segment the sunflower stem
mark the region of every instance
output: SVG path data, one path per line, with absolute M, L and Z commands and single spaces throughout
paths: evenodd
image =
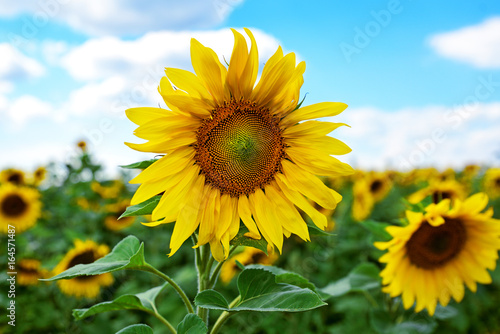
M 228 319 L 230 316 L 234 314 L 234 311 L 233 313 L 226 311 L 225 311 L 221 313 L 221 314 L 214 325 L 211 331 L 210 330 L 210 334 L 214 334 L 218 333 L 221 328 Z M 229 305 L 229 309 L 233 307 L 240 302 L 241 298 L 241 296 L 239 296 L 233 300 Z
M 172 334 L 177 334 L 177 332 L 175 328 L 170 324 L 170 322 L 158 313 L 155 308 L 154 312 L 149 312 L 150 314 L 154 316 L 167 327 Z
M 198 293 L 199 293 L 209 288 L 210 270 L 211 268 L 209 264 L 213 263 L 209 245 L 204 245 L 200 247 L 201 251 L 196 254 L 197 258 L 202 258 L 197 262 L 198 276 Z M 197 314 L 206 324 L 208 327 L 209 315 L 209 310 L 197 306 Z
M 175 281 L 165 274 L 148 264 L 142 268 L 142 270 L 150 272 L 160 277 L 171 285 L 176 291 L 179 295 L 183 301 L 189 313 L 195 313 L 192 305 L 189 299 L 183 290 Z
M 219 274 L 220 271 L 223 265 L 226 260 L 225 261 L 219 262 L 216 267 L 213 271 L 210 278 L 208 286 L 209 288 L 213 288 L 215 285 L 217 281 Z M 233 252 L 236 250 L 237 246 L 232 245 L 228 253 L 227 259 L 229 259 Z

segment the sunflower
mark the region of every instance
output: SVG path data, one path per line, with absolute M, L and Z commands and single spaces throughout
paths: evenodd
M 357 221 L 365 220 L 370 214 L 375 204 L 385 198 L 391 189 L 392 187 L 392 182 L 387 173 L 373 172 L 365 173 L 359 172 L 354 182 L 353 191 L 353 199 L 352 212 L 353 218 Z
M 19 187 L 7 182 L 6 184 L 0 185 L 0 228 L 2 233 L 7 233 L 9 224 L 15 226 L 16 233 L 21 233 L 34 225 L 41 214 L 41 203 L 39 199 L 40 195 L 36 189 L 25 187 Z
M 117 199 L 124 188 L 124 183 L 119 180 L 113 180 L 100 183 L 94 180 L 91 184 L 91 189 L 105 199 Z
M 116 231 L 123 229 L 131 225 L 134 221 L 135 217 L 126 217 L 119 219 L 120 215 L 125 211 L 128 205 L 130 205 L 130 200 L 123 200 L 114 204 L 110 204 L 106 206 L 106 210 L 108 214 L 104 221 L 105 225 L 109 230 Z
M 328 176 L 346 175 L 352 173 L 352 168 L 331 156 L 349 153 L 351 149 L 342 142 L 326 134 L 345 124 L 316 121 L 312 119 L 337 115 L 348 106 L 342 103 L 328 102 L 302 107 L 298 105 L 305 66 L 304 61 L 296 65 L 295 53 L 284 55 L 281 46 L 267 62 L 257 85 L 258 59 L 256 42 L 251 32 L 245 29 L 251 41 L 250 52 L 244 36 L 234 30 L 235 44 L 228 68 L 221 64 L 216 54 L 195 39 L 191 39 L 191 58 L 195 74 L 184 70 L 167 68 L 159 86 L 159 91 L 170 110 L 158 108 L 133 108 L 126 111 L 128 118 L 139 126 L 135 135 L 149 141 L 142 144 L 125 143 L 130 147 L 139 151 L 166 154 L 130 182 L 141 183 L 130 204 L 135 205 L 161 193 L 163 197 L 151 215 L 156 222 L 150 226 L 176 221 L 170 243 L 170 255 L 174 254 L 191 234 L 198 229 L 198 246 L 210 243 L 213 256 L 219 261 L 227 258 L 230 240 L 238 233 L 241 219 L 249 231 L 246 235 L 259 240 L 263 236 L 268 243 L 282 249 L 283 235 L 295 234 L 305 240 L 309 240 L 308 228 L 296 207 L 305 211 L 320 229 L 327 227 L 327 218 L 311 206 L 305 196 L 326 209 L 334 209 L 342 197 L 327 186 L 314 174 Z
M 87 144 L 86 142 L 82 140 L 77 143 L 77 147 L 83 152 L 86 152 L 87 150 Z
M 391 226 L 386 229 L 394 239 L 387 242 L 374 243 L 377 248 L 389 251 L 378 260 L 387 264 L 381 274 L 384 292 L 388 293 L 393 297 L 402 295 L 404 308 L 409 309 L 416 302 L 416 313 L 426 308 L 432 316 L 438 302 L 445 307 L 452 296 L 459 303 L 464 295 L 464 282 L 471 291 L 476 292 L 477 282 L 484 284 L 492 283 L 487 269 L 495 269 L 500 247 L 500 220 L 492 219 L 493 209 L 481 213 L 488 203 L 488 197 L 483 193 L 477 193 L 464 201 L 456 200 L 450 208 L 451 201 L 447 198 L 437 204 L 433 203 L 426 207 L 425 213 L 408 211 L 406 214 L 409 224 L 404 227 Z
M 262 251 L 258 249 L 251 247 L 245 247 L 244 251 L 233 256 L 222 265 L 220 275 L 221 281 L 226 284 L 230 282 L 235 275 L 241 271 L 239 267 L 236 262 L 237 261 L 245 266 L 247 265 L 254 264 L 271 265 L 277 260 L 278 256 L 269 249 L 268 256 Z
M 92 241 L 88 240 L 87 241 L 75 240 L 74 244 L 74 248 L 68 251 L 64 257 L 53 270 L 55 276 L 56 275 L 78 264 L 88 264 L 93 262 L 109 253 L 109 247 L 105 245 L 99 245 Z M 66 280 L 59 280 L 57 283 L 60 289 L 64 294 L 77 297 L 95 298 L 99 295 L 101 287 L 110 286 L 113 282 L 113 276 L 109 273 L 90 276 L 81 276 Z
M 25 173 L 22 171 L 17 169 L 11 168 L 3 170 L 0 173 L 0 183 L 11 183 L 18 186 L 26 184 L 25 179 Z
M 464 185 L 455 180 L 437 181 L 435 180 L 430 182 L 428 186 L 414 193 L 408 197 L 409 202 L 414 204 L 419 203 L 424 199 L 429 196 L 432 198 L 433 203 L 438 203 L 442 199 L 447 199 L 454 200 L 459 199 L 464 200 L 467 196 L 467 191 L 464 186 Z
M 500 168 L 489 168 L 485 173 L 483 181 L 483 188 L 488 195 L 493 199 L 500 197 Z
M 40 268 L 41 264 L 39 260 L 26 258 L 21 260 L 20 260 L 16 267 L 17 273 L 17 282 L 21 285 L 37 285 L 39 281 L 38 280 L 47 277 L 47 271 Z
M 36 186 L 40 185 L 45 179 L 46 177 L 47 171 L 44 167 L 40 166 L 42 167 L 38 167 L 33 174 L 33 184 Z

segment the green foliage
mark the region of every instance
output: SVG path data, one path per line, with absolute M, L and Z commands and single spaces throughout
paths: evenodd
M 77 309 L 73 310 L 73 315 L 76 320 L 81 320 L 96 314 L 106 312 L 120 310 L 138 310 L 150 313 L 155 311 L 155 300 L 158 294 L 163 290 L 166 284 L 153 288 L 145 292 L 133 295 L 123 295 L 112 301 L 99 303 L 85 309 Z
M 187 314 L 184 319 L 180 322 L 177 328 L 177 334 L 203 334 L 207 333 L 208 330 L 206 325 L 200 317 L 194 314 Z
M 139 240 L 134 236 L 128 236 L 115 246 L 111 252 L 107 255 L 90 264 L 82 264 L 76 265 L 53 277 L 45 280 L 48 281 L 73 278 L 77 276 L 90 275 L 96 275 L 126 269 L 135 269 L 137 270 L 143 268 L 146 264 L 144 257 L 144 244 L 139 242 Z
M 147 168 L 160 159 L 149 159 L 151 160 L 147 160 L 134 163 L 128 165 L 124 165 L 120 166 L 121 168 L 128 169 L 142 169 L 142 170 Z
M 240 300 L 235 306 L 230 307 L 225 298 L 219 292 L 212 290 L 206 290 L 197 295 L 195 301 L 197 305 L 204 308 L 224 310 L 229 312 L 240 311 L 249 311 L 272 312 L 278 311 L 285 312 L 299 312 L 314 309 L 326 305 L 314 291 L 308 289 L 285 283 L 277 283 L 277 275 L 268 270 L 258 269 L 249 269 L 247 268 L 240 273 L 238 280 L 238 288 L 240 295 Z
M 267 255 L 268 253 L 267 247 L 267 243 L 264 238 L 262 238 L 258 240 L 247 237 L 243 234 L 245 234 L 249 232 L 247 228 L 243 226 L 242 226 L 239 231 L 237 235 L 229 242 L 233 246 L 245 246 L 252 247 L 258 249 L 262 251 Z
M 374 264 L 368 263 L 362 263 L 352 270 L 346 277 L 331 283 L 320 291 L 331 297 L 338 297 L 351 292 L 367 292 L 373 289 L 380 289 L 380 284 L 379 269 Z
M 127 207 L 126 211 L 119 217 L 121 218 L 135 216 L 147 215 L 151 214 L 158 204 L 162 196 L 158 195 L 157 195 L 139 204 Z
M 116 333 L 117 334 L 153 334 L 153 332 L 152 328 L 146 325 L 142 324 L 136 324 L 127 327 L 123 329 Z

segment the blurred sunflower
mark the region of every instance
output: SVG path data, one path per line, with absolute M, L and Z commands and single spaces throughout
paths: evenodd
M 224 263 L 221 268 L 220 277 L 221 281 L 226 284 L 230 282 L 236 274 L 238 274 L 241 270 L 237 264 L 236 261 L 240 263 L 245 266 L 247 265 L 254 264 L 271 265 L 277 260 L 278 256 L 269 249 L 268 256 L 262 251 L 258 249 L 251 247 L 246 247 L 242 252 L 235 255 L 226 261 Z
M 483 188 L 486 193 L 493 199 L 500 197 L 500 168 L 489 168 L 485 173 L 483 181 Z
M 433 203 L 438 203 L 443 199 L 447 199 L 454 200 L 459 199 L 464 200 L 467 196 L 467 191 L 463 184 L 455 180 L 450 180 L 442 181 L 432 180 L 428 186 L 412 194 L 408 197 L 408 201 L 413 204 L 420 203 L 424 199 L 429 196 L 431 197 Z
M 40 166 L 42 167 L 38 167 L 33 174 L 33 184 L 36 186 L 40 185 L 45 179 L 46 177 L 47 171 L 44 167 Z
M 77 147 L 83 152 L 86 152 L 87 150 L 87 144 L 86 142 L 82 140 L 77 143 Z
M 118 180 L 112 180 L 104 182 L 93 181 L 91 184 L 91 189 L 105 199 L 115 199 L 119 197 L 121 193 L 124 189 L 124 185 L 122 181 Z
M 134 222 L 135 218 L 133 217 L 126 217 L 119 219 L 120 215 L 124 213 L 126 209 L 130 204 L 130 200 L 122 200 L 117 203 L 107 205 L 106 210 L 108 214 L 104 221 L 105 225 L 109 230 L 116 231 L 123 229 L 129 226 Z
M 21 170 L 16 169 L 12 168 L 7 168 L 9 169 L 2 170 L 0 173 L 0 183 L 11 183 L 18 186 L 23 185 L 26 183 L 25 179 L 25 173 Z
M 7 182 L 6 184 L 0 185 L 0 228 L 2 233 L 7 233 L 8 229 L 8 225 L 14 225 L 16 233 L 21 233 L 33 226 L 41 215 L 41 203 L 39 199 L 40 195 L 36 189 L 25 187 L 19 187 Z
M 384 199 L 392 188 L 392 182 L 388 174 L 380 172 L 372 172 L 366 173 L 359 173 L 358 176 L 354 182 L 353 191 L 353 199 L 352 212 L 353 218 L 357 221 L 365 220 L 371 213 L 375 204 L 376 203 Z
M 324 184 L 314 174 L 328 176 L 346 175 L 352 173 L 352 168 L 331 156 L 351 152 L 348 146 L 327 134 L 345 124 L 315 121 L 311 119 L 337 115 L 347 107 L 344 103 L 326 102 L 304 107 L 298 105 L 305 65 L 303 61 L 296 66 L 295 53 L 284 55 L 280 46 L 264 67 L 260 80 L 256 85 L 259 64 L 256 42 L 250 30 L 245 29 L 251 41 L 250 52 L 244 36 L 234 30 L 235 44 L 228 68 L 221 64 L 214 51 L 191 39 L 192 64 L 196 74 L 183 70 L 168 68 L 160 83 L 159 91 L 170 110 L 158 108 L 133 108 L 126 111 L 128 118 L 139 126 L 134 135 L 150 142 L 139 144 L 126 143 L 133 149 L 165 155 L 130 182 L 141 183 L 131 202 L 133 206 L 163 192 L 161 200 L 152 214 L 154 220 L 165 219 L 148 225 L 153 226 L 176 221 L 170 244 L 170 255 L 174 254 L 188 237 L 198 229 L 198 246 L 209 243 L 214 257 L 219 261 L 227 257 L 230 241 L 238 233 L 241 219 L 248 229 L 247 236 L 257 239 L 264 237 L 268 243 L 282 249 L 283 235 L 295 234 L 305 240 L 309 240 L 308 228 L 295 206 L 306 212 L 320 229 L 327 227 L 327 218 L 309 204 L 305 196 L 327 209 L 334 209 L 342 197 Z
M 432 316 L 438 302 L 445 307 L 452 296 L 459 303 L 464 295 L 464 282 L 471 291 L 476 292 L 477 282 L 485 284 L 491 283 L 491 278 L 487 270 L 495 268 L 500 246 L 500 220 L 492 219 L 493 209 L 481 213 L 488 203 L 488 198 L 483 192 L 472 196 L 464 201 L 456 200 L 451 208 L 449 199 L 442 200 L 439 204 L 431 204 L 425 208 L 425 213 L 407 211 L 406 216 L 410 224 L 404 227 L 392 226 L 387 228 L 393 239 L 387 242 L 378 242 L 374 245 L 380 249 L 389 251 L 378 260 L 387 264 L 384 270 L 380 273 L 384 287 L 383 291 L 394 297 L 402 295 L 403 305 L 407 310 L 416 302 L 416 313 L 426 308 Z
M 47 271 L 41 268 L 41 262 L 35 259 L 30 259 L 26 258 L 19 261 L 16 266 L 17 276 L 17 283 L 20 285 L 37 285 L 39 281 L 38 280 L 47 277 Z
M 87 264 L 92 263 L 102 257 L 109 253 L 109 247 L 105 245 L 99 245 L 90 240 L 85 241 L 79 240 L 75 240 L 74 244 L 74 248 L 68 251 L 64 257 L 53 270 L 53 274 L 56 275 L 78 264 Z M 70 279 L 57 281 L 58 286 L 63 293 L 67 295 L 78 297 L 94 298 L 99 295 L 101 287 L 105 287 L 111 285 L 113 282 L 113 276 L 109 273 L 104 273 L 106 274 L 87 276 L 80 276 Z

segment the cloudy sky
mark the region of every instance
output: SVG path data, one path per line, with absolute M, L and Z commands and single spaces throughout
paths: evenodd
M 124 117 L 124 110 L 131 107 L 163 105 L 156 89 L 164 67 L 176 67 L 192 70 L 189 58 L 189 39 L 194 37 L 213 49 L 224 59 L 230 59 L 233 38 L 229 28 L 250 27 L 256 36 L 262 65 L 280 44 L 288 52 L 295 52 L 307 65 L 302 93 L 307 95 L 305 105 L 328 100 L 346 102 L 350 107 L 336 121 L 349 123 L 351 128 L 338 129 L 336 135 L 354 149 L 343 159 L 356 167 L 405 169 L 418 166 L 460 167 L 468 163 L 500 165 L 500 4 L 497 0 L 483 1 L 456 1 L 404 0 L 349 2 L 342 1 L 240 0 L 139 1 L 125 0 L 22 0 L 14 1 L 0 0 L 0 168 L 15 167 L 30 169 L 53 160 L 63 161 L 71 155 L 78 140 L 86 140 L 98 159 L 112 171 L 118 166 L 152 156 L 133 151 L 124 145 L 124 141 L 140 142 L 131 135 L 135 126 Z

